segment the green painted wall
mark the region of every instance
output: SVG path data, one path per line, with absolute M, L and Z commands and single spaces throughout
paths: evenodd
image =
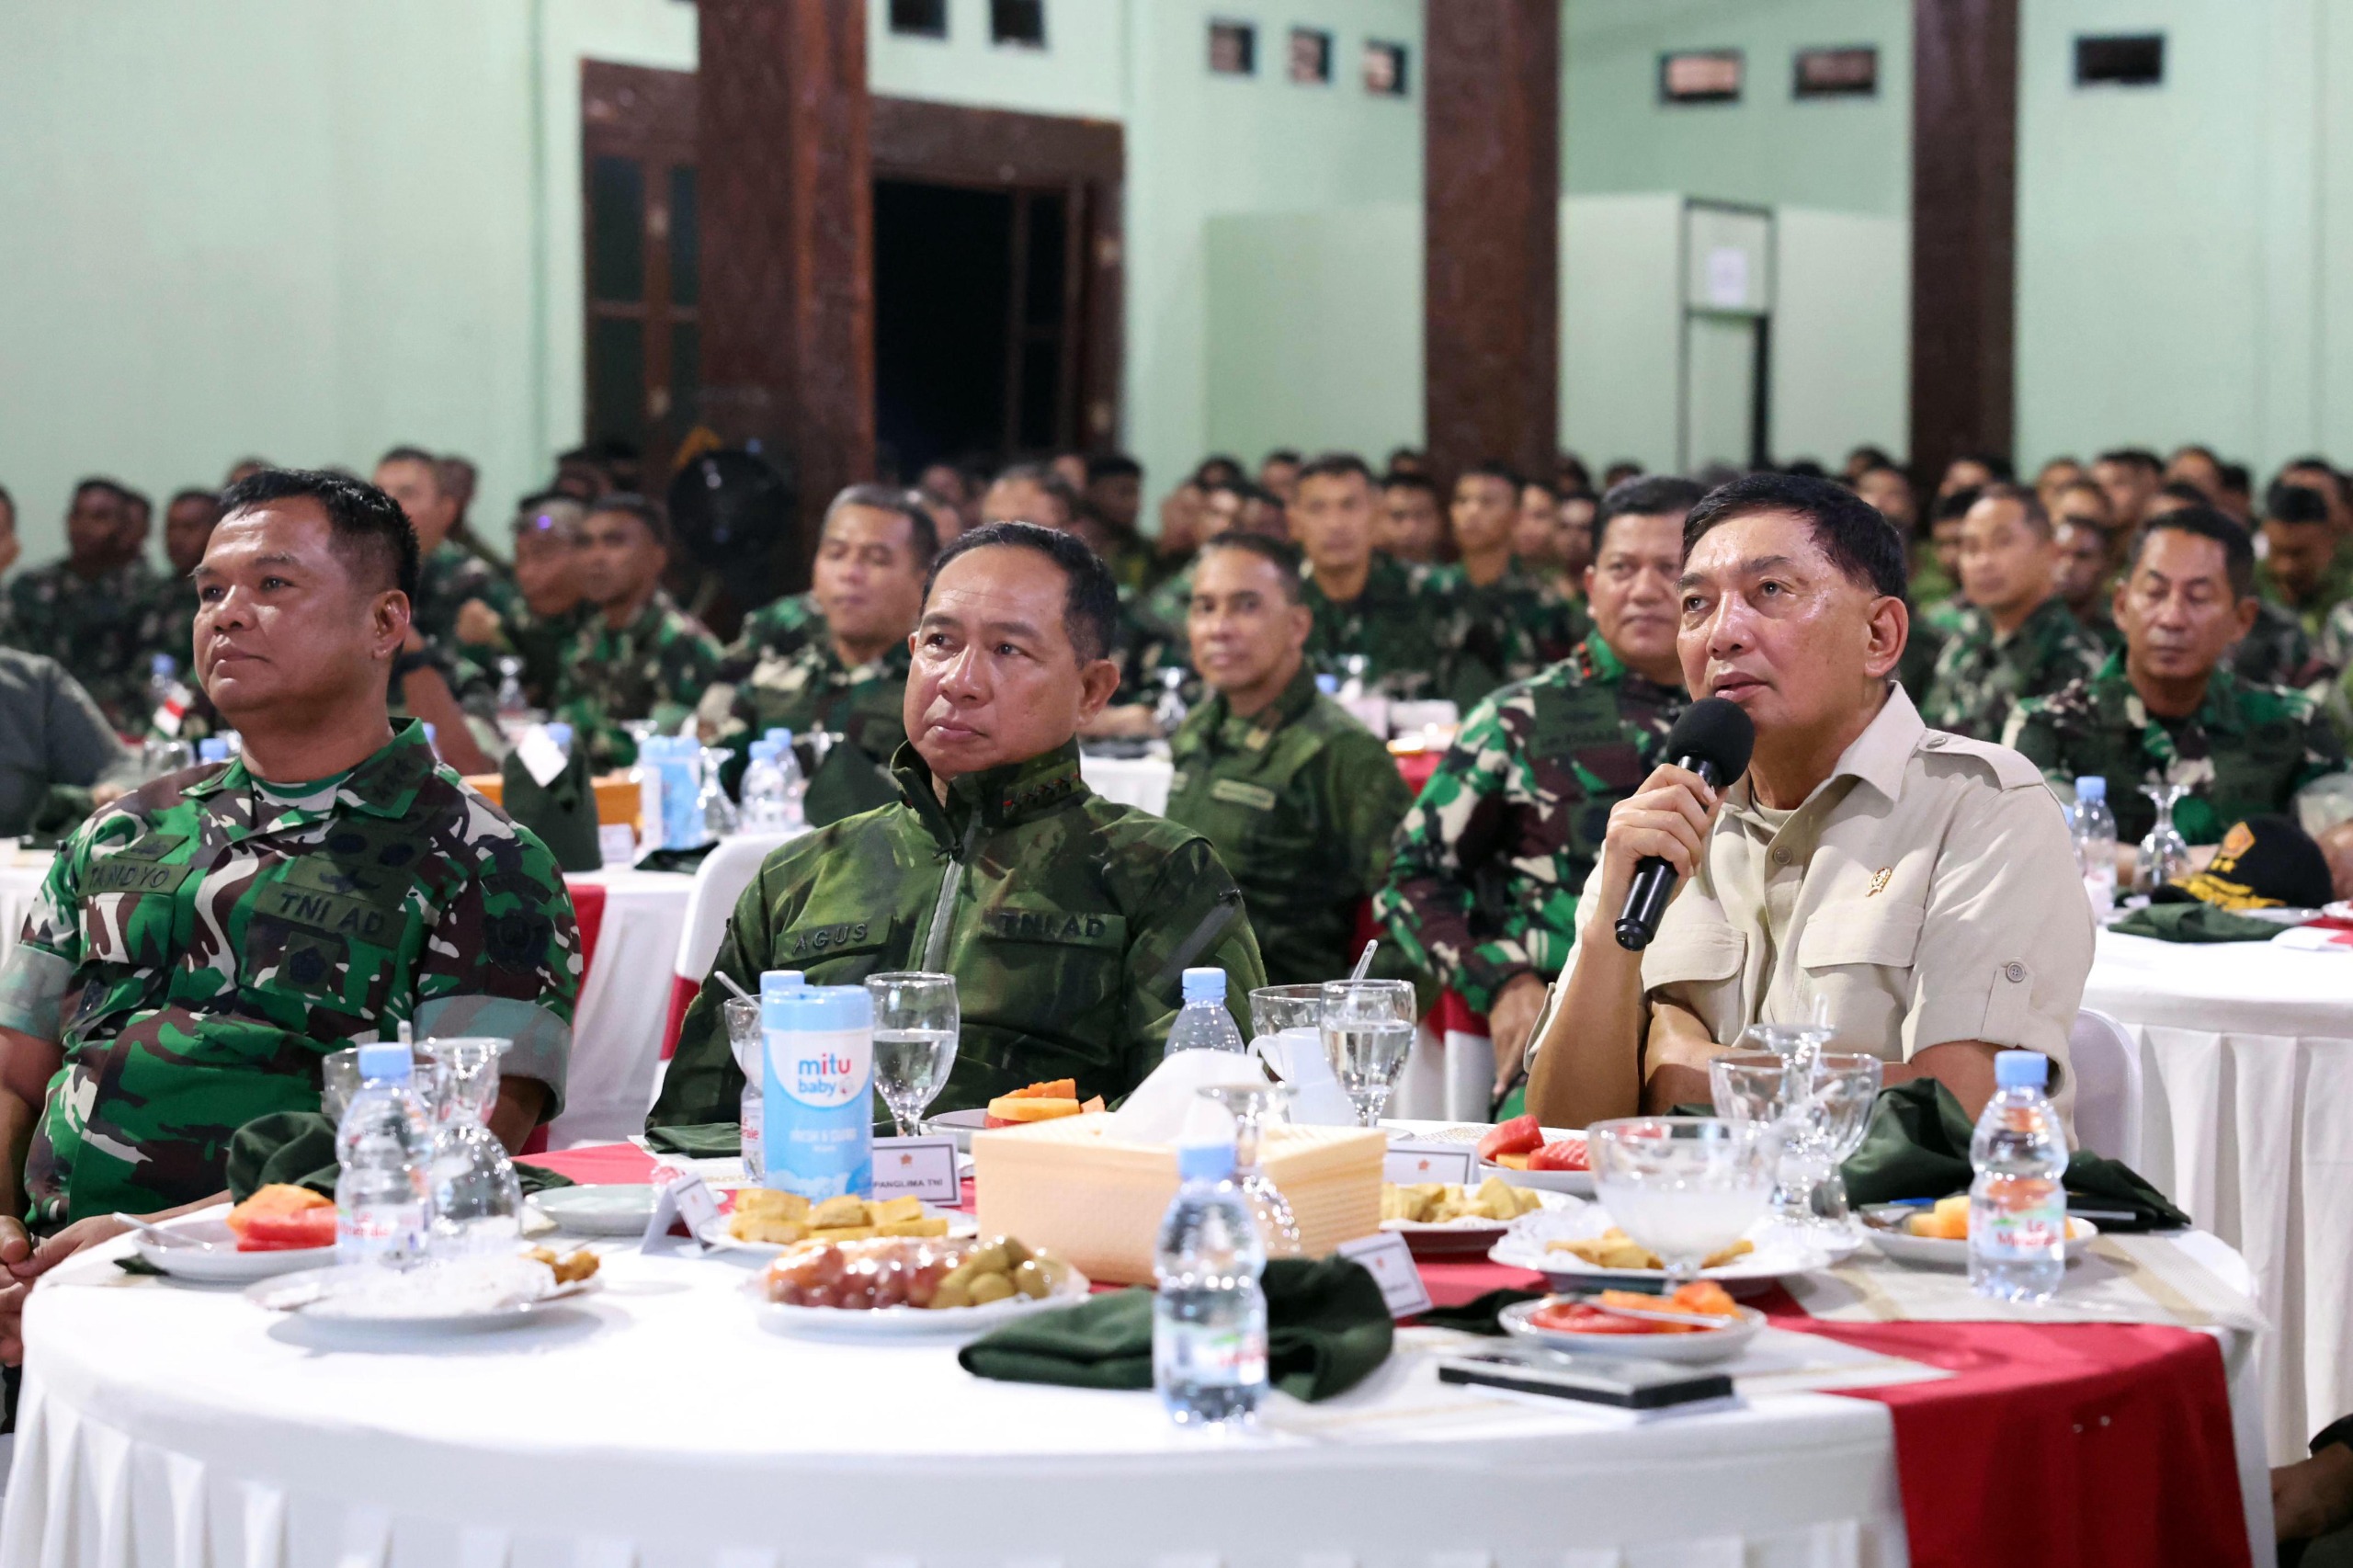
M 1123 119 L 1127 110 L 1129 12 L 1125 0 L 1049 0 L 1045 7 L 1047 33 L 1044 48 L 992 43 L 988 0 L 948 0 L 948 26 L 945 39 L 892 33 L 888 26 L 888 0 L 869 0 L 869 80 L 875 91 L 892 96 L 1032 112 L 1108 119 Z

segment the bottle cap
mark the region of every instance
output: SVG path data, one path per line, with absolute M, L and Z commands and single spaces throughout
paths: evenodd
M 803 971 L 788 970 L 773 970 L 762 972 L 760 983 L 760 994 L 763 999 L 797 994 L 805 987 L 805 977 Z
M 2105 801 L 2107 790 L 2107 781 L 2103 776 L 2086 776 L 2077 778 L 2075 781 L 2075 793 L 2079 801 L 2095 800 Z
M 1995 1063 L 1997 1085 L 2003 1089 L 2029 1086 L 2039 1088 L 2046 1086 L 2048 1079 L 2048 1059 L 2042 1053 L 2025 1051 L 2005 1051 L 1996 1053 Z
M 774 727 L 767 731 L 764 738 L 780 750 L 791 746 L 793 740 L 793 730 L 783 727 Z
M 810 1031 L 856 1030 L 872 1028 L 872 1001 L 864 986 L 803 986 L 779 994 L 767 993 L 763 976 L 764 1027 Z
M 573 727 L 567 722 L 552 722 L 545 724 L 545 732 L 549 739 L 558 749 L 569 752 L 574 734 Z
M 225 738 L 209 737 L 199 741 L 199 761 L 205 763 L 226 762 L 230 756 L 230 748 Z
M 1235 1149 L 1230 1142 L 1179 1145 L 1177 1152 L 1178 1173 L 1181 1181 L 1220 1181 L 1231 1177 L 1235 1167 Z
M 169 678 L 176 673 L 176 663 L 173 656 L 167 653 L 158 653 L 151 657 L 151 671 L 153 675 Z
M 1328 674 L 1318 674 L 1314 678 L 1319 693 L 1328 696 L 1336 694 L 1340 687 L 1337 676 Z
M 1225 971 L 1220 967 L 1186 968 L 1182 975 L 1182 996 L 1185 1003 L 1201 1001 L 1222 1004 L 1227 998 L 1228 983 Z
M 773 761 L 776 755 L 774 743 L 764 739 L 752 742 L 747 750 L 747 760 L 752 763 Z
M 358 1047 L 358 1071 L 363 1081 L 407 1081 L 414 1073 L 414 1060 L 411 1047 L 397 1040 L 365 1043 Z

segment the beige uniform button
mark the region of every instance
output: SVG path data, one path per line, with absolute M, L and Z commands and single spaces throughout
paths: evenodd
M 2026 970 L 2023 964 L 2015 960 L 2006 964 L 2003 971 L 2006 979 L 2011 983 L 2015 983 L 2023 982 L 2026 977 Z

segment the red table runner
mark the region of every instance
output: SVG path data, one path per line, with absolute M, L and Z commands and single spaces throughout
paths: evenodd
M 1779 1287 L 1756 1302 L 1781 1327 L 1823 1335 L 1849 1345 L 1938 1367 L 1956 1374 L 1946 1380 L 1841 1392 L 1881 1403 L 1891 1411 L 1911 1561 L 1915 1568 L 2066 1568 L 2093 1563 L 2133 1564 L 2137 1568 L 2251 1568 L 2221 1347 L 2208 1335 L 2166 1326 L 1918 1323 L 1835 1324 L 1813 1320 Z M 1540 1275 L 1483 1261 L 1423 1263 L 1422 1273 L 1437 1305 L 1457 1306 L 1495 1289 L 1540 1289 Z M 648 1180 L 656 1162 L 634 1146 L 620 1143 L 532 1156 L 530 1160 L 589 1185 Z

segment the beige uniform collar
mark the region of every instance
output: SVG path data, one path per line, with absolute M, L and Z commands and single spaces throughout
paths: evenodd
M 1927 731 L 1910 698 L 1900 686 L 1891 685 L 1881 710 L 1839 756 L 1830 776 L 1818 785 L 1798 810 L 1803 812 L 1848 778 L 1871 788 L 1892 803 L 1900 798 L 1909 761 Z M 1745 773 L 1725 795 L 1725 812 L 1760 826 L 1767 825 L 1753 800 L 1751 778 Z

